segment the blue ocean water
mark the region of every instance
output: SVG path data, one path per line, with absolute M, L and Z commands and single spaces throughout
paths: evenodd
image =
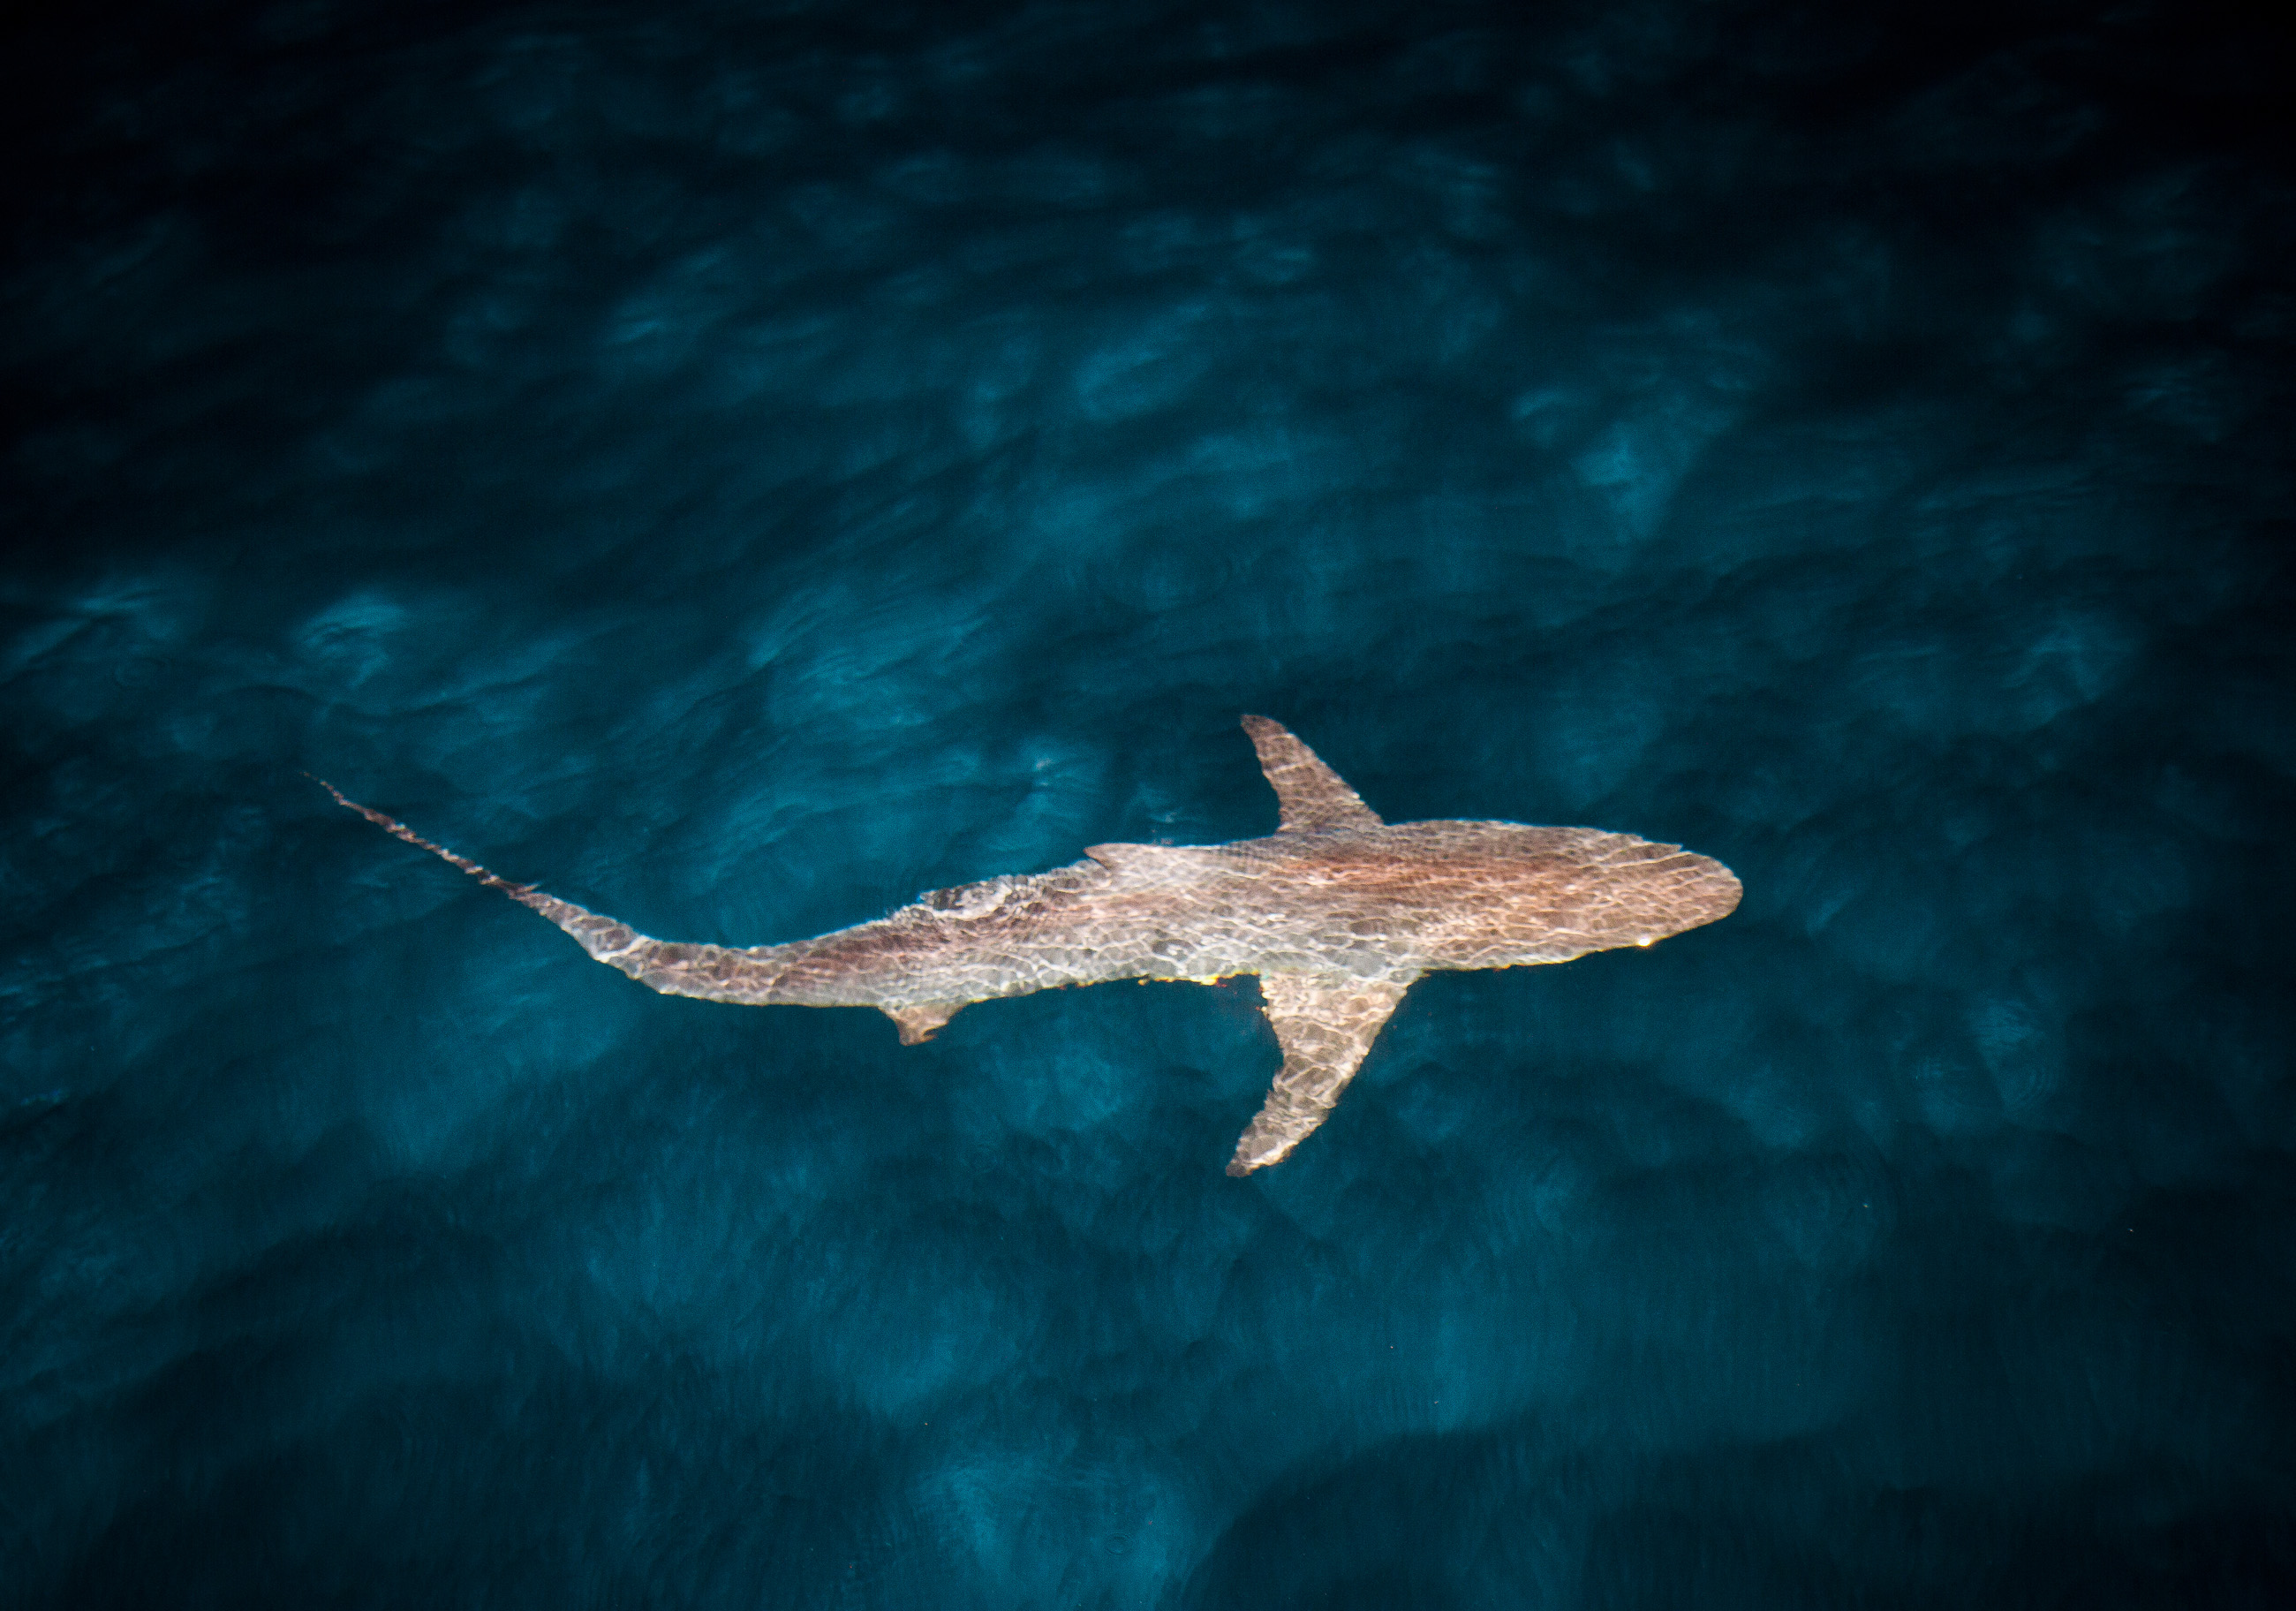
M 231 1 L 9 25 L 0 587 L 0 1599 L 22 1607 L 2269 1607 L 2296 1599 L 2296 1094 L 2290 1057 L 2292 182 L 2278 37 L 2191 6 L 1313 4 L 438 5 Z M 1221 1173 L 1278 1060 L 1252 984 L 1109 986 L 974 1007 L 920 1048 L 870 1012 L 738 1008 L 649 994 L 518 908 L 334 808 L 308 771 L 500 870 L 668 938 L 758 944 L 866 920 L 929 888 L 1061 865 L 1099 841 L 1224 842 L 1274 828 L 1240 712 L 1285 721 L 1386 816 L 1587 824 L 1691 845 L 1745 881 L 1737 915 L 1650 950 L 1420 984 L 1332 1120 L 1278 1170 Z

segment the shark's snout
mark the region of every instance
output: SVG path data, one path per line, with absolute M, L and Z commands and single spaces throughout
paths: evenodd
M 1743 888 L 1735 875 L 1725 865 L 1703 856 L 1694 856 L 1698 875 L 1687 893 L 1679 932 L 1713 923 L 1731 914 L 1740 904 Z

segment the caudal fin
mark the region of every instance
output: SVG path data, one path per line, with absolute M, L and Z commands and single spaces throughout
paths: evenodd
M 538 891 L 534 885 L 509 882 L 464 857 L 424 838 L 386 814 L 348 798 L 329 783 L 312 777 L 340 805 L 364 817 L 401 840 L 435 854 L 472 877 L 542 914 L 578 941 L 592 957 L 636 977 L 640 977 L 649 956 L 660 943 L 619 923 Z

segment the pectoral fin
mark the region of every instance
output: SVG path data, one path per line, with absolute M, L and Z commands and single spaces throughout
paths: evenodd
M 1292 974 L 1268 974 L 1260 979 L 1266 1011 L 1285 1057 L 1265 1105 L 1240 1140 L 1226 1172 L 1236 1177 L 1279 1162 L 1323 1122 L 1361 1064 L 1375 1038 L 1409 987 L 1409 981 L 1377 982 Z

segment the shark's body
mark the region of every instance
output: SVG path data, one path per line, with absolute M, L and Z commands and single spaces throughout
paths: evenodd
M 497 876 L 326 786 L 340 802 L 544 914 L 601 960 L 660 992 L 746 1004 L 875 1007 L 893 1019 L 905 1043 L 921 1042 L 966 1004 L 1051 988 L 1131 979 L 1212 981 L 1256 974 L 1285 1060 L 1265 1106 L 1241 1139 L 1227 1172 L 1238 1175 L 1278 1162 L 1324 1120 L 1409 985 L 1424 972 L 1562 962 L 1596 950 L 1646 944 L 1726 916 L 1740 900 L 1739 881 L 1721 864 L 1672 846 L 1592 829 L 1463 820 L 1386 825 L 1296 737 L 1264 717 L 1242 719 L 1280 802 L 1281 828 L 1269 837 L 1199 848 L 1108 843 L 1086 848 L 1087 859 L 1047 872 L 936 891 L 882 918 L 814 939 L 749 949 L 657 941 L 616 921 Z

